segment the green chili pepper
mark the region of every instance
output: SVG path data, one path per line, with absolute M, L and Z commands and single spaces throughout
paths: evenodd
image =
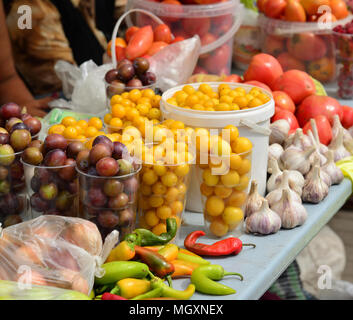
M 163 282 L 163 280 L 157 277 L 154 277 L 151 281 L 151 286 L 153 289 L 160 288 L 162 289 L 161 297 L 167 297 L 174 298 L 180 300 L 187 300 L 191 298 L 195 291 L 195 285 L 193 284 L 189 284 L 187 288 L 183 291 L 177 290 L 169 286 Z
M 135 230 L 131 233 L 125 236 L 124 240 L 126 240 L 139 246 L 150 246 L 167 244 L 169 242 L 175 237 L 177 230 L 177 224 L 176 219 L 172 218 L 166 219 L 166 224 L 167 232 L 163 233 L 159 235 L 154 234 L 152 231 L 145 229 L 140 228 Z
M 115 283 L 120 280 L 126 278 L 145 278 L 149 273 L 149 267 L 145 264 L 140 262 L 134 261 L 115 261 L 109 262 L 101 265 L 105 272 L 102 278 L 95 277 L 95 285 L 102 285 L 109 284 L 114 282 Z
M 243 281 L 243 276 L 238 273 L 229 272 L 225 272 L 222 266 L 218 265 L 204 265 L 196 268 L 192 273 L 191 277 L 191 281 L 195 286 L 197 291 L 205 294 L 212 295 L 227 295 L 236 293 L 236 291 L 232 288 L 222 284 L 214 281 L 215 280 L 217 281 L 223 279 L 224 276 L 231 275 L 238 275 Z
M 187 254 L 186 254 L 179 252 L 177 258 L 179 260 L 187 261 L 198 264 L 199 265 L 209 265 L 210 263 L 210 261 L 208 261 L 200 257 Z
M 108 283 L 110 284 L 102 285 L 95 287 L 95 291 L 94 289 L 96 295 L 100 295 L 103 294 L 103 293 L 111 290 L 115 287 L 116 283 Z
M 162 290 L 164 290 L 160 287 L 158 287 L 154 289 L 149 291 L 148 292 L 137 296 L 129 300 L 142 300 L 152 298 L 160 297 L 162 294 Z

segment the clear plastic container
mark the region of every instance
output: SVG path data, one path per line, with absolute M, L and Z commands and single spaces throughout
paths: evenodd
M 202 111 L 177 107 L 166 102 L 176 92 L 182 89 L 184 86 L 178 86 L 165 92 L 162 96 L 161 108 L 163 119 L 169 119 L 180 120 L 186 125 L 194 128 L 221 129 L 228 125 L 233 125 L 237 127 L 239 131 L 239 135 L 250 139 L 253 145 L 253 160 L 251 172 L 251 177 L 259 182 L 259 193 L 264 195 L 266 191 L 267 171 L 267 161 L 268 151 L 270 128 L 269 130 L 270 120 L 274 113 L 274 102 L 271 95 L 262 90 L 271 97 L 270 101 L 261 106 L 253 108 L 234 111 Z M 191 211 L 199 212 L 203 212 L 201 198 L 200 187 L 197 176 L 197 166 L 191 173 L 191 181 L 188 193 L 186 208 Z M 244 88 L 248 93 L 254 86 L 238 83 L 228 83 L 231 89 L 239 87 Z M 215 91 L 220 84 L 224 84 L 224 82 L 207 82 Z M 189 84 L 197 89 L 202 83 Z
M 172 32 L 175 37 L 180 36 L 186 39 L 196 35 L 200 37 L 202 46 L 197 67 L 195 69 L 195 73 L 205 72 L 211 74 L 229 74 L 231 70 L 232 57 L 233 37 L 240 26 L 242 19 L 243 5 L 237 0 L 231 0 L 213 4 L 203 5 L 181 5 L 167 4 L 144 0 L 128 0 L 125 11 L 138 8 L 146 10 L 151 12 L 161 19 L 164 23 L 168 24 Z M 142 26 L 149 25 L 156 26 L 156 22 L 144 14 L 138 13 L 130 20 L 130 25 Z
M 24 174 L 23 166 L 21 160 L 22 151 L 9 155 L 1 155 L 0 158 L 0 222 L 4 228 L 11 225 L 16 224 L 29 219 L 27 212 L 27 205 L 25 189 Z
M 320 82 L 327 83 L 334 81 L 337 75 L 336 52 L 332 31 L 335 26 L 346 23 L 352 19 L 352 16 L 331 23 L 305 22 L 291 22 L 268 18 L 261 13 L 259 16 L 259 26 L 261 30 L 261 43 L 262 51 L 276 57 L 279 61 L 285 70 L 293 69 L 297 69 L 305 71 Z
M 150 230 L 154 233 L 158 235 L 166 231 L 166 218 L 175 218 L 178 225 L 178 231 L 175 239 L 177 239 L 179 234 L 179 227 L 180 227 L 185 206 L 190 179 L 190 173 L 195 157 L 191 155 L 191 159 L 181 159 L 177 161 L 168 156 L 173 154 L 178 147 L 177 142 L 175 145 L 169 144 L 167 147 L 166 156 L 159 157 L 159 150 L 160 145 L 155 147 L 151 144 L 146 146 L 145 157 L 142 165 L 142 169 L 140 177 L 139 204 L 139 226 Z M 153 157 L 159 158 L 157 162 L 153 161 Z M 152 161 L 147 160 L 149 154 L 151 157 Z
M 21 160 L 24 170 L 24 174 L 27 191 L 27 196 L 29 200 L 30 215 L 32 219 L 44 214 L 67 216 L 74 217 L 78 217 L 78 182 L 75 164 L 56 167 L 38 166 L 29 164 Z
M 251 159 L 252 153 L 251 151 L 241 154 L 233 154 L 230 156 L 220 156 L 209 154 L 198 155 L 198 176 L 202 200 L 205 230 L 207 231 L 209 237 L 218 238 L 225 237 L 230 235 L 238 237 L 244 233 L 244 214 L 243 210 L 245 201 L 247 197 L 251 176 Z
M 80 217 L 91 221 L 95 223 L 102 235 L 103 239 L 113 230 L 118 230 L 120 239 L 124 238 L 126 234 L 130 233 L 135 229 L 136 223 L 137 198 L 139 187 L 139 174 L 141 167 L 140 165 L 135 172 L 122 176 L 106 177 L 89 175 L 77 169 L 79 181 L 79 199 L 80 203 L 79 214 Z

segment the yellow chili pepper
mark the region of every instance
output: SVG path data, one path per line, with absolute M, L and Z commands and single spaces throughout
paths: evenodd
M 130 260 L 135 257 L 135 253 L 134 244 L 131 243 L 127 241 L 122 241 L 111 251 L 106 261 L 106 262 L 119 261 L 126 261 Z
M 200 258 L 202 257 L 188 250 L 183 248 L 179 248 L 179 252 L 185 254 L 193 256 L 200 257 Z
M 146 248 L 151 250 L 155 252 L 157 252 L 166 246 L 164 245 L 157 245 L 153 246 L 145 246 L 142 248 Z
M 126 278 L 117 282 L 117 284 L 120 290 L 120 295 L 125 298 L 130 299 L 142 294 L 143 294 L 150 290 L 151 286 L 150 281 L 144 279 Z
M 179 249 L 177 245 L 173 244 L 167 244 L 167 245 L 160 249 L 158 252 L 160 254 L 169 262 L 176 259 L 178 255 L 178 249 Z

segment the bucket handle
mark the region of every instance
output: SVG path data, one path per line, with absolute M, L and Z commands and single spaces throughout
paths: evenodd
M 131 13 L 134 12 L 140 12 L 145 14 L 149 16 L 155 21 L 159 24 L 165 24 L 162 20 L 152 13 L 148 11 L 141 9 L 131 9 L 123 14 L 117 21 L 113 30 L 111 42 L 111 46 L 112 58 L 113 67 L 116 68 L 117 64 L 116 57 L 115 43 L 118 31 L 120 26 L 122 22 L 125 18 L 127 16 Z M 174 35 L 172 33 L 172 39 L 174 39 Z
M 254 122 L 249 120 L 243 119 L 242 118 L 239 122 L 240 125 L 245 126 L 258 133 L 266 136 L 270 136 L 271 132 L 271 130 L 267 128 L 262 127 L 258 125 Z
M 204 54 L 212 51 L 223 45 L 225 43 L 232 38 L 237 31 L 240 27 L 243 21 L 242 18 L 244 10 L 244 6 L 240 3 L 237 12 L 237 17 L 234 22 L 232 26 L 225 34 L 220 37 L 215 41 L 205 46 L 202 46 L 201 49 L 200 54 Z

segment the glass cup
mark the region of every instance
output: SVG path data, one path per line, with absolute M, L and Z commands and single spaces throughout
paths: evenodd
M 75 163 L 68 165 L 54 167 L 30 165 L 22 160 L 23 165 L 31 216 L 32 219 L 44 214 L 59 215 L 64 216 L 77 217 L 78 213 L 78 186 L 77 173 L 75 167 Z
M 0 222 L 2 223 L 2 227 L 7 227 L 29 219 L 27 212 L 27 204 L 25 191 L 24 172 L 23 166 L 21 160 L 22 151 L 6 155 L 0 155 Z
M 207 154 L 198 154 L 197 170 L 202 198 L 205 228 L 208 235 L 213 238 L 218 238 L 231 235 L 237 237 L 244 233 L 244 216 L 243 207 L 248 194 L 248 189 L 250 181 L 251 165 L 251 151 L 241 154 L 232 154 L 229 156 L 219 156 Z
M 79 183 L 80 217 L 91 221 L 95 223 L 100 231 L 103 239 L 113 230 L 118 230 L 120 234 L 120 239 L 122 239 L 128 234 L 132 232 L 135 228 L 136 223 L 137 195 L 139 187 L 139 173 L 141 168 L 140 164 L 135 171 L 126 175 L 110 177 L 95 176 L 83 172 L 77 168 Z
M 158 159 L 156 162 L 147 160 L 149 158 L 145 156 L 142 167 L 140 178 L 139 207 L 139 226 L 149 230 L 158 235 L 166 231 L 166 218 L 176 218 L 178 229 L 175 239 L 177 239 L 185 207 L 187 192 L 190 180 L 190 173 L 194 158 L 190 152 L 188 158 L 182 156 L 180 161 L 175 161 L 167 156 L 175 153 L 166 152 L 167 155 L 163 159 L 157 155 L 161 152 L 160 146 L 152 145 L 145 146 L 155 155 L 154 159 Z

